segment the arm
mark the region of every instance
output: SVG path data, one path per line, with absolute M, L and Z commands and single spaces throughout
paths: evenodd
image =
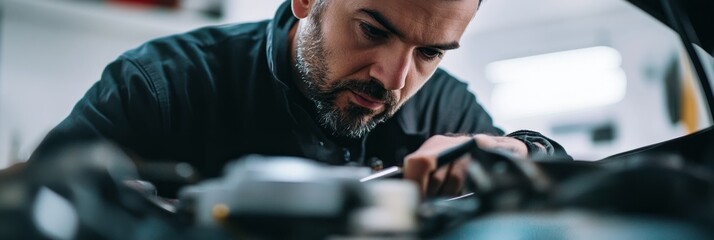
M 404 166 L 405 178 L 415 181 L 420 187 L 424 195 L 435 195 L 439 194 L 452 195 L 459 193 L 463 187 L 465 170 L 468 163 L 468 159 L 457 161 L 451 165 L 452 171 L 448 171 L 448 166 L 436 169 L 436 157 L 440 152 L 474 138 L 481 148 L 506 150 L 511 152 L 519 158 L 528 158 L 536 160 L 562 160 L 571 159 L 560 145 L 536 132 L 523 130 L 504 135 L 503 131 L 493 125 L 491 117 L 477 101 L 473 93 L 469 92 L 466 85 L 442 71 L 438 71 L 425 87 L 428 97 L 421 97 L 419 105 L 424 106 L 427 112 L 432 115 L 432 123 L 435 127 L 434 135 L 422 144 L 417 150 L 405 157 Z M 446 182 L 445 186 L 441 185 Z

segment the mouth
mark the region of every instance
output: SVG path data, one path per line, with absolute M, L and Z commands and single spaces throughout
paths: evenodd
M 363 107 L 369 109 L 374 110 L 378 110 L 384 106 L 386 102 L 386 101 L 378 99 L 377 99 L 366 94 L 350 90 L 352 94 L 353 98 L 353 102 L 354 102 Z

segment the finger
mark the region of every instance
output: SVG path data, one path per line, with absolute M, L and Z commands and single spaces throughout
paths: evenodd
M 482 134 L 477 134 L 473 137 L 477 142 L 479 147 L 483 149 L 493 149 L 497 147 L 497 143 L 493 136 Z
M 441 191 L 443 191 L 443 185 L 445 182 L 446 177 L 447 173 L 447 167 L 443 167 L 436 170 L 436 171 L 432 173 L 427 184 L 427 189 L 426 194 L 431 197 L 438 196 Z
M 461 193 L 465 184 L 466 173 L 466 169 L 468 166 L 470 160 L 470 156 L 465 156 L 454 162 L 452 167 L 445 179 L 441 188 L 442 188 L 440 195 L 445 196 L 453 196 Z
M 433 176 L 432 174 L 436 169 L 437 156 L 442 152 L 450 147 L 455 146 L 468 140 L 472 137 L 454 137 L 438 136 L 438 135 L 430 138 L 416 151 L 405 157 L 404 168 L 404 178 L 415 182 L 418 186 L 422 197 L 424 197 L 428 190 L 429 182 Z M 441 180 L 439 183 L 444 181 L 442 177 Z M 435 181 L 439 181 L 438 177 Z
M 425 196 L 430 178 L 431 172 L 435 169 L 436 163 L 436 156 L 412 155 L 408 155 L 405 160 L 404 171 L 404 178 L 413 182 L 417 183 L 419 189 L 422 197 Z
M 496 150 L 505 151 L 514 154 L 515 157 L 522 158 L 527 158 L 528 154 L 528 150 L 525 144 L 521 141 L 517 139 L 510 137 L 495 136 L 491 136 L 483 134 L 478 134 L 474 136 L 477 142 L 479 147 L 483 149 L 492 149 Z

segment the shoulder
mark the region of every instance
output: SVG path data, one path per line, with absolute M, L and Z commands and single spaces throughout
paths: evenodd
M 421 89 L 410 99 L 403 105 L 399 112 L 399 117 L 403 125 L 408 129 L 420 128 L 416 126 L 426 126 L 436 122 L 438 118 L 445 114 L 445 110 L 455 108 L 460 108 L 451 100 L 455 98 L 463 98 L 463 96 L 471 96 L 473 99 L 473 95 L 468 91 L 467 84 L 461 81 L 443 69 L 439 68 L 435 72 L 427 81 Z M 424 122 L 415 122 L 415 119 Z
M 151 40 L 136 48 L 126 52 L 121 56 L 145 64 L 158 60 L 164 61 L 171 60 L 181 60 L 202 59 L 205 55 L 216 54 L 222 52 L 228 52 L 234 49 L 252 45 L 248 43 L 261 41 L 264 37 L 269 20 L 263 22 L 236 24 L 230 24 L 204 27 L 189 32 L 172 35 Z
M 262 42 L 265 38 L 268 21 L 254 23 L 222 25 L 205 27 L 188 32 L 164 37 L 152 40 L 123 54 L 106 68 L 102 80 L 109 79 L 116 82 L 118 86 L 126 85 L 126 91 L 133 95 L 140 94 L 153 96 L 166 119 L 178 119 L 170 116 L 185 114 L 193 114 L 193 110 L 212 109 L 203 107 L 212 104 L 218 97 L 220 93 L 237 88 L 224 85 L 234 83 L 239 81 L 231 81 L 237 72 L 243 72 L 246 68 L 250 68 L 250 64 L 242 64 L 251 59 L 258 59 L 256 55 L 265 54 Z M 130 86 L 138 86 L 143 88 L 135 88 Z
M 449 104 L 449 101 L 453 99 L 473 98 L 473 94 L 468 89 L 468 85 L 464 82 L 455 77 L 443 69 L 439 68 L 435 72 L 427 81 L 422 88 L 413 97 L 410 101 L 411 102 L 421 107 L 430 106 L 445 104 Z
M 448 92 L 456 90 L 468 92 L 468 85 L 464 82 L 460 80 L 446 71 L 440 68 L 439 67 L 425 85 L 424 90 L 429 93 L 439 93 Z
M 172 93 L 183 94 L 187 88 L 198 91 L 215 91 L 216 86 L 231 78 L 228 75 L 247 67 L 244 63 L 264 53 L 262 46 L 266 35 L 266 31 L 269 21 L 264 21 L 255 23 L 233 24 L 203 27 L 189 32 L 172 35 L 152 40 L 136 48 L 123 53 L 116 62 L 129 62 L 141 72 L 148 84 L 153 86 L 156 93 L 162 95 Z M 107 70 L 127 71 L 127 69 L 114 69 Z
M 401 108 L 398 116 L 400 124 L 405 131 L 425 133 L 428 135 L 450 133 L 465 133 L 488 132 L 498 133 L 499 131 L 493 125 L 490 116 L 477 101 L 475 94 L 469 91 L 468 85 L 442 69 L 437 69 L 421 90 Z

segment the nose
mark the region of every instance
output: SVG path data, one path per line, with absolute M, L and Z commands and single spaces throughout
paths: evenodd
M 371 77 L 380 81 L 386 90 L 399 90 L 404 88 L 409 72 L 413 64 L 412 55 L 413 49 L 404 49 L 397 52 L 393 49 L 388 49 L 390 50 L 384 51 L 378 56 L 370 69 L 370 73 Z

